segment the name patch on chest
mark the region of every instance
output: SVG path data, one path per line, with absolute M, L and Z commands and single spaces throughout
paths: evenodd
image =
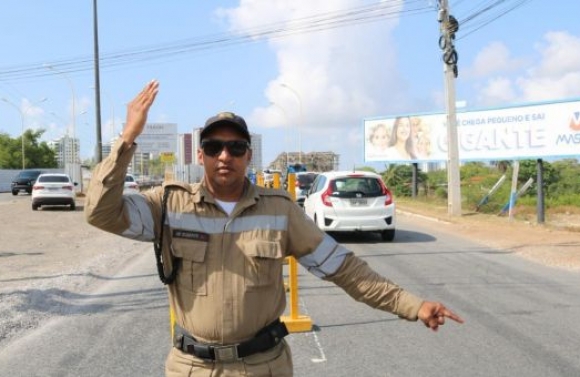
M 178 229 L 173 229 L 172 234 L 173 238 L 182 238 L 186 239 L 202 241 L 207 242 L 209 241 L 209 234 L 195 231 L 191 231 Z

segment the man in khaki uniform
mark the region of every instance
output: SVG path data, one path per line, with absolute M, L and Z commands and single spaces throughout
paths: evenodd
M 110 155 L 95 168 L 89 187 L 85 208 L 86 220 L 96 227 L 122 236 L 155 243 L 160 277 L 168 286 L 170 306 L 175 315 L 174 345 L 166 361 L 166 376 L 292 376 L 292 362 L 290 349 L 283 338 L 287 333 L 285 326 L 278 320 L 285 310 L 286 301 L 283 279 L 284 257 L 292 256 L 310 272 L 341 287 L 354 299 L 409 320 L 420 320 L 434 331 L 449 318 L 462 323 L 461 318 L 437 302 L 424 301 L 409 293 L 375 272 L 364 262 L 319 229 L 290 198 L 284 191 L 253 186 L 244 175 L 252 156 L 250 135 L 244 119 L 232 113 L 221 113 L 209 119 L 200 133 L 201 147 L 197 153 L 205 172 L 203 181 L 197 184 L 169 183 L 141 195 L 123 195 L 124 177 L 136 147 L 134 141 L 143 131 L 149 109 L 158 93 L 158 82 L 152 80 L 128 106 L 126 125 L 120 139 L 114 146 Z

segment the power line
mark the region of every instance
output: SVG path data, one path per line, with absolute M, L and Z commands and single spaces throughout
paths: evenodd
M 353 26 L 399 18 L 415 16 L 427 13 L 434 13 L 437 9 L 424 0 L 407 0 L 401 5 L 400 1 L 390 0 L 342 10 L 320 13 L 284 22 L 279 22 L 262 25 L 258 27 L 226 33 L 218 33 L 160 44 L 145 46 L 130 50 L 126 49 L 102 54 L 100 61 L 101 68 L 110 71 L 122 67 L 160 63 L 183 59 L 193 54 L 207 53 L 220 49 L 224 49 L 246 44 L 257 43 L 266 39 L 279 39 L 302 34 L 325 31 L 343 27 Z M 63 72 L 73 74 L 92 70 L 94 61 L 92 56 L 77 56 L 48 62 L 37 62 L 23 65 L 0 67 L 0 81 L 19 81 L 50 77 L 52 74 L 42 66 L 47 63 Z M 464 18 L 457 17 L 461 26 L 456 39 L 462 39 L 531 1 L 532 0 L 485 0 L 474 6 L 471 2 L 466 3 L 472 7 Z M 457 0 L 456 5 L 463 4 L 465 0 Z
M 109 69 L 121 66 L 140 64 L 147 62 L 173 60 L 191 54 L 226 48 L 261 41 L 265 39 L 285 38 L 300 34 L 324 31 L 341 27 L 352 26 L 402 17 L 412 16 L 434 11 L 434 6 L 426 6 L 424 0 L 405 1 L 405 6 L 402 10 L 400 1 L 391 0 L 348 9 L 317 14 L 293 20 L 286 23 L 277 22 L 245 30 L 236 31 L 232 33 L 221 33 L 157 45 L 147 46 L 132 50 L 123 50 L 116 52 L 103 54 L 101 61 L 101 67 Z M 0 80 L 21 80 L 45 77 L 51 75 L 42 66 L 45 62 L 38 62 L 29 64 L 0 68 Z M 47 63 L 66 73 L 74 73 L 87 71 L 92 69 L 93 60 L 91 56 L 82 56 L 53 61 Z
M 469 15 L 464 17 L 458 17 L 459 23 L 461 26 L 458 34 L 460 35 L 457 39 L 463 39 L 495 21 L 505 16 L 511 12 L 529 3 L 531 0 L 497 0 L 493 1 L 484 1 L 472 8 L 473 9 Z

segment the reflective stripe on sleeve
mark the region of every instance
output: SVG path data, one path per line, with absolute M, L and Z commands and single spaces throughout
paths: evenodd
M 153 216 L 145 197 L 139 194 L 123 195 L 123 200 L 125 211 L 129 216 L 130 227 L 121 234 L 121 236 L 142 241 L 153 241 L 155 237 Z
M 323 240 L 313 252 L 298 259 L 299 263 L 314 275 L 320 278 L 324 278 L 333 274 L 337 271 L 344 261 L 347 254 L 353 253 L 352 252 L 336 242 L 333 238 L 326 234 L 325 233 Z

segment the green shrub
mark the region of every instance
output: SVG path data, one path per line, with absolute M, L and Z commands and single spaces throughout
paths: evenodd
M 435 188 L 435 196 L 440 199 L 448 199 L 448 192 L 446 187 L 440 187 L 442 186 Z
M 478 162 L 465 163 L 460 169 L 461 183 L 461 192 L 463 207 L 467 209 L 475 209 L 479 205 L 503 174 L 506 174 L 506 179 L 493 195 L 488 198 L 479 208 L 479 212 L 490 213 L 499 213 L 509 202 L 511 191 L 511 177 L 513 169 L 510 161 L 504 161 L 493 166 Z M 560 160 L 553 163 L 543 162 L 543 176 L 545 203 L 547 208 L 564 207 L 575 207 L 580 208 L 580 163 L 576 160 Z M 418 178 L 419 189 L 417 193 L 427 200 L 440 201 L 448 198 L 446 169 L 425 173 L 419 171 Z M 411 196 L 412 165 L 390 165 L 386 171 L 382 173 L 383 179 L 396 195 L 405 197 Z M 537 160 L 524 160 L 520 162 L 518 181 L 518 190 L 530 178 L 537 179 Z M 516 204 L 533 210 L 537 204 L 537 184 L 536 182 L 517 200 Z

